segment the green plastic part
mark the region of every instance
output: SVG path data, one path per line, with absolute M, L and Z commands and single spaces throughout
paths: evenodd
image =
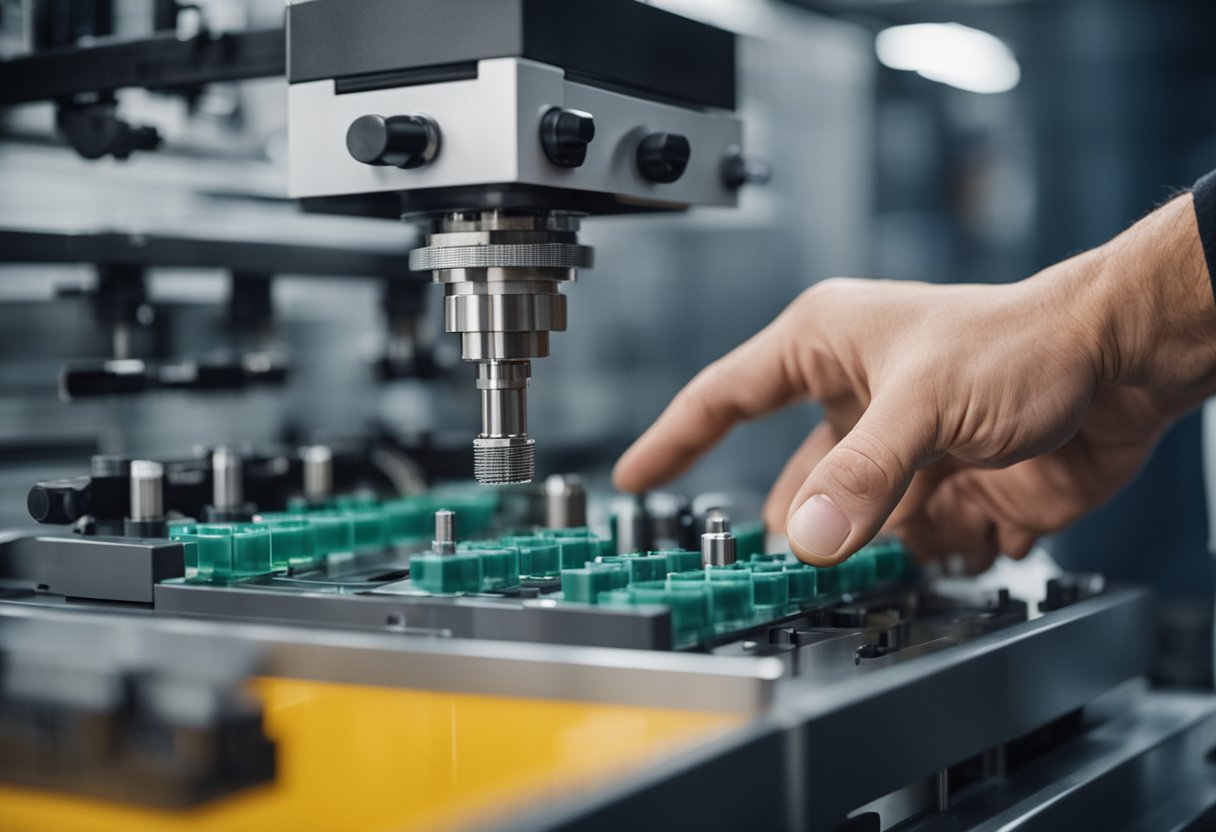
M 598 538 L 588 534 L 565 534 L 577 530 L 571 529 L 538 531 L 538 536 L 552 540 L 559 548 L 560 569 L 578 568 L 595 559 L 600 553 L 600 542 Z
M 495 592 L 518 588 L 520 584 L 519 550 L 515 548 L 487 548 L 474 551 L 481 564 L 481 583 L 480 588 L 482 592 Z
M 532 580 L 552 580 L 560 577 L 562 573 L 560 546 L 554 539 L 538 536 L 507 536 L 497 542 L 502 546 L 517 549 L 519 554 L 519 572 L 522 577 Z
M 584 526 L 578 527 L 556 528 L 543 528 L 536 531 L 536 535 L 558 538 L 570 537 L 573 538 L 583 538 L 595 536 L 588 527 Z
M 369 552 L 382 550 L 388 545 L 389 531 L 386 514 L 378 509 L 350 508 L 340 512 L 341 516 L 349 518 L 352 524 L 354 551 L 359 552 Z
M 374 509 L 378 506 L 378 501 L 375 495 L 370 493 L 355 493 L 336 496 L 332 501 L 333 507 L 342 512 L 351 511 L 360 511 Z
M 880 584 L 894 583 L 904 578 L 908 567 L 908 553 L 896 542 L 881 542 L 870 546 L 875 565 L 876 581 Z
M 767 615 L 778 613 L 789 604 L 789 582 L 785 571 L 769 572 L 752 572 L 752 580 L 754 592 L 754 600 L 758 614 Z
M 454 485 L 432 491 L 429 496 L 430 512 L 440 509 L 448 509 L 456 512 L 457 536 L 468 537 L 489 532 L 494 525 L 499 505 L 499 493 L 479 485 L 460 486 Z
M 836 595 L 842 592 L 838 566 L 831 567 L 810 567 L 816 571 L 816 576 L 817 594 L 821 596 L 828 595 Z
M 693 644 L 712 632 L 712 613 L 711 594 L 709 585 L 686 582 L 669 585 L 662 581 L 649 581 L 628 587 L 628 594 L 632 604 L 659 604 L 667 606 L 671 612 L 673 639 L 677 645 Z
M 314 530 L 317 556 L 322 558 L 332 555 L 348 554 L 354 551 L 354 524 L 350 517 L 332 514 L 318 514 L 307 515 L 308 521 Z
M 640 583 L 650 581 L 664 582 L 668 571 L 668 563 L 666 555 L 638 555 L 625 558 L 630 572 L 630 583 Z
M 433 533 L 433 513 L 428 498 L 409 497 L 388 501 L 382 505 L 382 509 L 387 519 L 389 536 L 392 543 L 399 544 L 429 539 Z
M 317 534 L 311 523 L 304 519 L 275 519 L 261 521 L 269 530 L 271 541 L 271 551 L 272 567 L 278 569 L 309 566 L 317 563 Z
M 755 607 L 753 577 L 752 572 L 745 570 L 724 569 L 706 570 L 707 585 L 711 593 L 711 605 L 715 630 L 721 631 L 733 629 L 749 624 L 754 615 Z
M 589 563 L 581 568 L 561 570 L 561 586 L 564 600 L 582 603 L 597 604 L 601 594 L 625 588 L 628 582 L 628 570 L 623 564 L 613 563 Z
M 736 539 L 736 547 L 738 560 L 745 560 L 756 554 L 765 554 L 765 532 L 763 524 L 759 521 L 737 524 L 732 528 Z
M 271 558 L 270 535 L 267 527 L 259 524 L 200 524 L 195 527 L 194 538 L 198 544 L 198 578 L 204 580 L 228 580 L 250 577 L 265 574 L 271 571 Z
M 813 601 L 817 593 L 817 579 L 818 571 L 813 568 L 801 563 L 787 563 L 783 566 L 787 575 L 789 600 L 791 604 L 801 605 Z
M 667 559 L 665 555 L 658 555 L 627 554 L 621 555 L 600 556 L 595 560 L 600 563 L 620 563 L 628 569 L 630 584 L 651 581 L 663 582 L 667 575 Z
M 871 588 L 877 583 L 875 561 L 871 553 L 863 549 L 845 561 L 836 566 L 839 591 L 843 593 L 858 593 Z
M 186 578 L 197 577 L 198 565 L 198 541 L 195 534 L 196 526 L 192 523 L 179 523 L 175 529 L 171 523 L 169 534 L 170 539 L 182 543 Z
M 687 550 L 663 550 L 656 552 L 649 552 L 653 555 L 658 554 L 664 555 L 667 559 L 667 569 L 669 573 L 676 573 L 700 571 L 702 567 L 700 551 Z
M 468 552 L 447 555 L 427 554 L 414 555 L 410 560 L 410 578 L 415 587 L 434 594 L 459 594 L 480 592 L 482 588 L 482 561 L 479 553 Z

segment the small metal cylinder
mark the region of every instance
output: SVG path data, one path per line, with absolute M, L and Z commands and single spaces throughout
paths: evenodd
M 447 555 L 456 553 L 456 527 L 455 512 L 445 509 L 440 509 L 434 512 L 435 528 L 435 534 L 432 544 L 432 553 Z
M 548 528 L 567 528 L 586 526 L 586 491 L 581 478 L 572 474 L 555 474 L 548 477 L 545 481 L 546 509 L 546 524 Z
M 332 456 L 332 450 L 326 445 L 312 445 L 303 450 L 303 485 L 305 498 L 311 503 L 322 503 L 331 496 L 333 487 Z
M 619 503 L 614 520 L 616 543 L 617 554 L 627 554 L 647 551 L 649 549 L 648 520 L 644 497 L 638 495 Z
M 244 504 L 242 458 L 228 448 L 218 447 L 212 454 L 212 482 L 213 488 L 212 505 L 218 509 L 238 509 Z
M 130 467 L 130 519 L 138 521 L 161 519 L 164 515 L 163 504 L 163 466 L 157 462 L 145 460 L 132 460 Z
M 733 564 L 737 561 L 736 544 L 736 539 L 730 531 L 729 521 L 727 517 L 719 511 L 713 509 L 706 519 L 706 532 L 702 535 L 701 542 L 702 562 L 703 566 L 728 566 Z

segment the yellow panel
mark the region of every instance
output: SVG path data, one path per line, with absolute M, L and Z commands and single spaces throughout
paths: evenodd
M 403 690 L 270 678 L 257 680 L 256 689 L 264 701 L 267 733 L 279 743 L 279 774 L 274 784 L 182 812 L 150 810 L 35 791 L 0 788 L 0 830 L 65 830 L 76 832 L 143 832 L 147 830 L 220 830 L 236 832 L 243 830 L 428 830 L 468 826 L 490 815 L 498 817 L 550 800 L 560 799 L 719 735 L 742 722 L 738 715 Z

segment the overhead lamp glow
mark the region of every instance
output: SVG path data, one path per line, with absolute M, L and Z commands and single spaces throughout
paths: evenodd
M 990 33 L 955 23 L 924 23 L 890 27 L 878 33 L 876 41 L 876 53 L 880 62 L 889 68 L 916 72 L 924 78 L 976 93 L 1000 93 L 1013 89 L 1020 82 L 1020 67 L 1013 53 L 1005 43 Z

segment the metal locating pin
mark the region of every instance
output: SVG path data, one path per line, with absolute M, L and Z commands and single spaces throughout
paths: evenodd
M 456 528 L 455 513 L 447 509 L 440 509 L 434 512 L 435 526 L 435 534 L 432 544 L 432 553 L 447 555 L 456 554 Z
M 736 539 L 730 531 L 729 519 L 719 509 L 714 509 L 706 516 L 706 531 L 701 538 L 702 566 L 728 566 L 736 562 Z

